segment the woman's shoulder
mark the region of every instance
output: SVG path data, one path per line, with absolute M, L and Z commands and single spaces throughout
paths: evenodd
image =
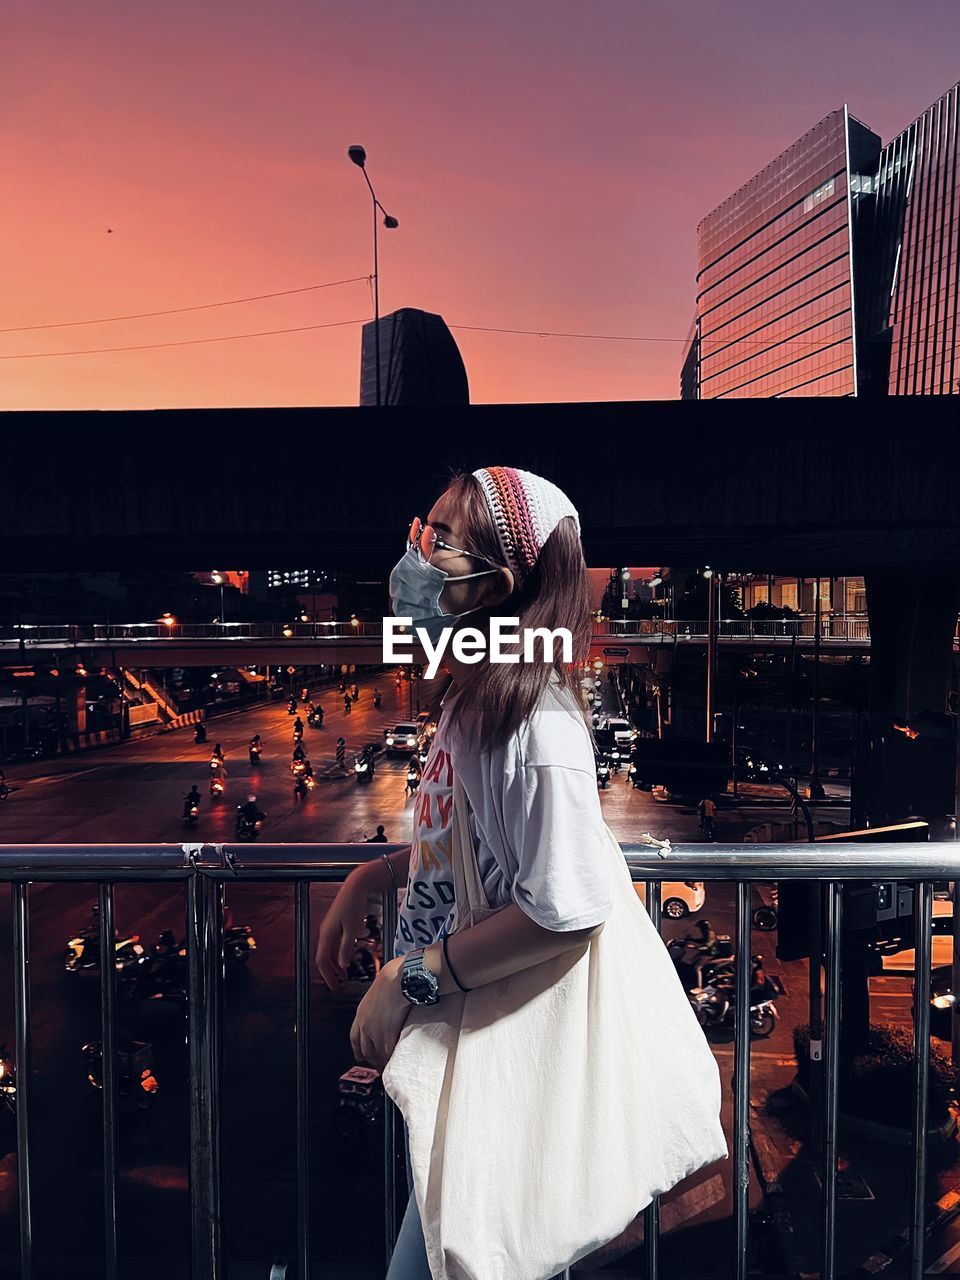
M 517 733 L 515 743 L 515 766 L 535 767 L 551 765 L 589 770 L 593 769 L 593 750 L 590 734 L 583 715 L 577 705 L 576 695 L 572 690 L 556 681 L 551 681 L 530 716 Z

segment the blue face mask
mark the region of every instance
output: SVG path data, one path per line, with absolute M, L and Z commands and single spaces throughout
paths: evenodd
M 449 575 L 422 557 L 418 547 L 412 545 L 390 573 L 389 588 L 391 607 L 395 617 L 411 617 L 413 628 L 422 628 L 435 646 L 443 629 L 482 606 L 456 614 L 445 614 L 440 606 L 440 597 L 447 582 L 471 579 L 499 572 L 494 569 L 467 574 Z

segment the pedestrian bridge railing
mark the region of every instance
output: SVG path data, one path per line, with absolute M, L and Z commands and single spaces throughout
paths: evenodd
M 337 640 L 382 639 L 382 624 L 378 621 L 323 622 L 319 621 L 281 623 L 263 622 L 186 623 L 171 618 L 124 624 L 0 625 L 0 647 L 23 649 L 60 644 L 75 646 L 141 642 L 153 646 L 165 641 L 233 641 L 299 641 L 332 642 Z M 604 619 L 593 623 L 594 639 L 705 639 L 710 633 L 707 619 L 652 619 Z M 715 621 L 715 633 L 720 639 L 779 640 L 807 639 L 816 636 L 815 614 L 801 614 L 785 619 L 732 618 Z M 866 615 L 833 617 L 824 613 L 820 620 L 820 639 L 825 642 L 869 642 L 869 625 Z
M 309 1231 L 310 983 L 318 982 L 311 950 L 311 884 L 341 882 L 353 867 L 402 845 L 148 845 L 0 846 L 0 881 L 11 885 L 17 1091 L 17 1120 L 20 1280 L 32 1280 L 37 1273 L 32 1176 L 30 884 L 72 881 L 99 885 L 99 987 L 103 1053 L 103 1205 L 105 1244 L 102 1273 L 108 1280 L 118 1277 L 118 991 L 110 944 L 115 932 L 115 887 L 132 882 L 183 882 L 186 897 L 191 1158 L 189 1177 L 191 1275 L 197 1280 L 221 1280 L 226 1273 L 221 1236 L 220 1082 L 223 1074 L 224 886 L 241 881 L 287 883 L 292 887 L 291 940 L 293 944 L 295 1003 L 295 1070 L 289 1083 L 296 1100 L 296 1205 L 295 1276 L 324 1275 Z M 652 921 L 659 927 L 662 880 L 725 881 L 735 885 L 735 1019 L 732 1150 L 734 1242 L 727 1275 L 747 1280 L 750 1045 L 749 1018 L 751 883 L 788 880 L 815 881 L 824 884 L 824 986 L 822 1107 L 811 1116 L 822 1154 L 821 1276 L 835 1278 L 838 1070 L 843 882 L 898 881 L 914 883 L 917 991 L 915 996 L 912 1185 L 909 1206 L 911 1279 L 920 1280 L 923 1273 L 930 1019 L 932 894 L 934 882 L 960 880 L 960 842 L 863 844 L 840 842 L 828 845 L 688 846 L 661 854 L 644 844 L 624 845 L 633 879 L 644 882 Z M 385 1182 L 384 1239 L 387 1258 L 396 1240 L 397 1127 L 392 1104 L 385 1098 L 384 1157 Z M 647 1280 L 659 1278 L 659 1207 L 656 1201 L 643 1212 Z M 390 958 L 397 919 L 397 898 L 384 899 L 384 958 Z

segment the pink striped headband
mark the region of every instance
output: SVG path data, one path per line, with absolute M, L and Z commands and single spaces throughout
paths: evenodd
M 508 565 L 522 575 L 534 567 L 543 546 L 562 518 L 569 516 L 574 519 L 579 537 L 580 529 L 578 513 L 566 495 L 551 482 L 530 472 L 508 467 L 480 468 L 472 473 L 483 489 Z

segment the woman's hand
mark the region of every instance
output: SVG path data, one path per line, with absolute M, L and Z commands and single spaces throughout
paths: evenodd
M 360 1002 L 350 1034 L 351 1045 L 356 1059 L 382 1071 L 392 1055 L 412 1006 L 401 993 L 400 982 L 403 959 L 400 955 L 382 966 L 370 989 Z
M 355 870 L 347 877 L 324 916 L 319 930 L 315 961 L 323 981 L 334 994 L 338 994 L 341 983 L 345 980 L 355 947 L 355 939 L 364 933 L 364 918 L 367 908 L 368 890 Z

